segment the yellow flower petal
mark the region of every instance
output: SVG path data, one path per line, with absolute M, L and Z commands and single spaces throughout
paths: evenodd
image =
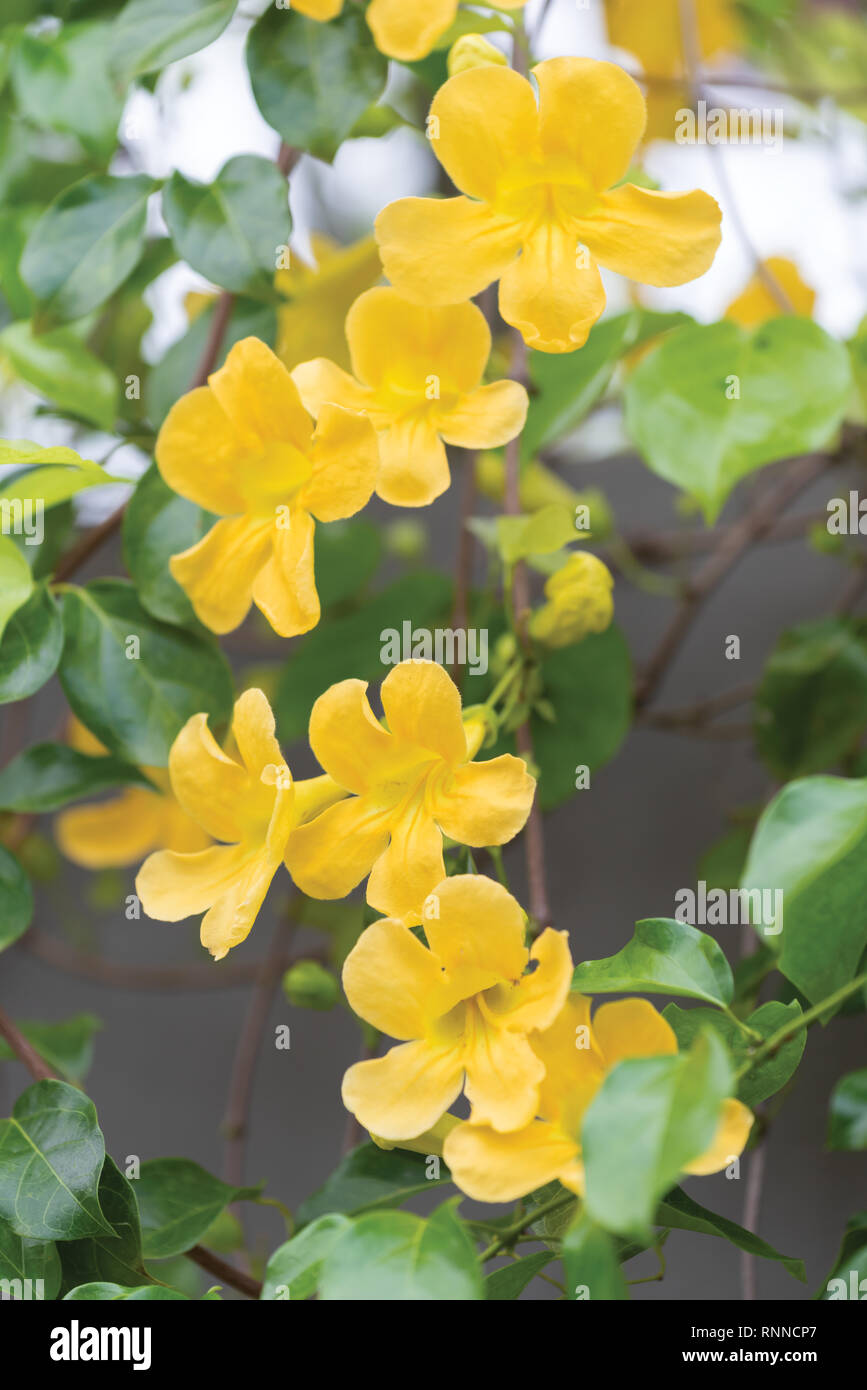
M 236 875 L 226 894 L 220 897 L 206 914 L 201 925 L 200 937 L 202 944 L 216 960 L 223 959 L 230 949 L 246 939 L 259 912 L 279 863 L 264 850 L 248 859 L 240 873 Z
M 538 140 L 539 114 L 533 89 L 529 81 L 508 67 L 486 66 L 471 69 L 452 78 L 439 89 L 431 106 L 429 126 L 434 152 L 458 189 L 467 194 L 491 202 L 514 165 L 523 163 L 532 155 Z
M 304 408 L 290 374 L 270 348 L 258 338 L 248 337 L 235 344 L 230 351 L 223 366 L 209 377 L 209 388 L 234 428 L 238 438 L 247 449 L 254 450 L 270 443 L 289 444 L 303 454 L 308 454 L 313 431 L 313 423 Z
M 520 258 L 508 267 L 501 279 L 499 298 L 500 313 L 505 320 L 520 331 L 529 345 L 548 352 L 570 352 L 584 345 L 591 328 L 604 310 L 606 299 L 598 269 L 592 261 L 578 265 L 579 245 L 577 237 L 552 221 L 541 225 L 523 247 Z
M 366 798 L 352 798 L 333 805 L 307 824 L 299 826 L 289 838 L 285 859 L 286 866 L 297 886 L 304 893 L 317 899 L 343 898 L 360 883 L 386 848 L 388 841 L 387 823 L 381 808 L 368 806 Z
M 562 1009 L 549 1027 L 533 1034 L 532 1045 L 545 1067 L 545 1078 L 540 1088 L 540 1114 L 543 1118 L 568 1123 L 570 1133 L 578 1134 L 583 1115 L 604 1080 L 605 1072 L 604 1062 L 595 1046 L 590 1026 L 591 1000 L 582 996 L 573 994 L 568 996 Z
M 375 718 L 366 695 L 367 684 L 355 678 L 335 683 L 317 699 L 311 712 L 309 731 L 310 746 L 319 763 L 338 784 L 355 793 L 362 793 L 375 783 L 375 773 L 392 757 L 394 739 Z
M 427 1156 L 432 1155 L 442 1156 L 444 1140 L 461 1122 L 457 1116 L 447 1112 L 432 1128 L 414 1138 L 401 1141 L 399 1145 L 392 1141 L 385 1140 L 382 1136 L 371 1133 L 370 1137 L 377 1146 L 386 1150 L 392 1150 L 397 1146 L 412 1152 L 420 1153 Z
M 487 206 L 462 196 L 448 199 L 406 198 L 387 205 L 376 219 L 375 230 L 386 275 L 402 296 L 420 304 L 451 304 L 470 299 L 503 274 L 514 259 L 521 244 L 520 233 L 513 220 L 496 213 Z
M 242 623 L 250 608 L 256 577 L 268 558 L 272 547 L 273 524 L 267 521 L 258 521 L 243 516 L 218 521 L 197 545 L 172 557 L 169 567 L 173 576 L 187 594 L 200 621 L 212 631 L 221 634 L 234 630 Z
M 421 794 L 400 819 L 391 819 L 389 845 L 373 865 L 367 888 L 367 902 L 379 911 L 400 919 L 409 918 L 416 922 L 420 920 L 423 904 L 433 889 L 445 876 L 441 834 L 425 805 Z
M 454 21 L 458 8 L 458 0 L 424 0 L 423 4 L 410 4 L 405 0 L 371 0 L 367 13 L 367 20 L 378 48 L 388 56 L 405 61 L 415 61 L 430 53 L 437 39 Z
M 360 386 L 350 374 L 343 370 L 332 361 L 320 357 L 313 360 L 302 361 L 292 372 L 292 378 L 296 385 L 305 408 L 316 418 L 325 403 L 333 403 L 346 409 L 360 412 L 370 406 L 372 393 L 368 388 Z
M 604 195 L 599 209 L 580 225 L 579 236 L 602 266 L 653 287 L 679 285 L 703 275 L 710 267 L 721 240 L 721 211 L 715 200 L 701 189 L 686 193 L 665 193 L 626 184 Z
M 778 301 L 760 274 L 756 273 L 742 292 L 729 305 L 723 317 L 738 323 L 747 328 L 752 328 L 779 316 L 783 311 Z M 782 289 L 789 300 L 795 313 L 804 317 L 812 317 L 816 299 L 815 291 L 803 280 L 797 267 L 791 260 L 781 257 L 770 257 L 764 263 L 765 268 Z
M 89 869 L 99 869 L 138 863 L 151 850 L 161 846 L 162 809 L 160 796 L 143 788 L 131 788 L 119 796 L 98 804 L 71 808 L 62 812 L 55 820 L 55 835 L 62 854 L 72 862 Z
M 541 63 L 532 70 L 540 91 L 539 118 L 541 147 L 546 158 L 583 172 L 594 189 L 603 191 L 620 181 L 630 166 L 633 154 L 641 139 L 646 121 L 645 101 L 637 84 L 622 68 L 612 63 L 573 57 L 559 57 Z
M 299 503 L 321 521 L 328 522 L 353 516 L 366 505 L 373 493 L 379 467 L 379 451 L 376 433 L 370 421 L 365 417 L 334 404 L 323 404 L 318 413 L 318 421 L 310 457 L 313 467 L 312 478 L 299 495 Z
M 524 827 L 532 807 L 536 785 L 523 760 L 507 753 L 496 758 L 458 767 L 436 792 L 432 802 L 432 808 L 438 823 L 445 834 L 460 843 L 473 847 L 506 844 Z
M 431 949 L 450 975 L 460 975 L 466 983 L 463 997 L 487 988 L 504 979 L 513 980 L 521 976 L 529 959 L 525 944 L 525 916 L 519 905 L 502 885 L 482 875 L 457 875 L 437 883 L 432 892 L 432 903 L 425 906 L 424 927 Z
M 347 999 L 354 1012 L 381 1032 L 403 1041 L 422 1038 L 430 1022 L 452 1006 L 453 1001 L 448 995 L 439 961 L 401 922 L 386 918 L 367 927 L 346 959 L 342 979 Z
M 237 514 L 245 508 L 238 480 L 244 468 L 244 453 L 227 417 L 209 388 L 202 386 L 182 396 L 172 407 L 159 433 L 155 448 L 155 458 L 161 474 L 167 485 L 182 496 L 217 514 Z
M 577 1158 L 578 1147 L 551 1124 L 535 1119 L 529 1126 L 510 1133 L 499 1133 L 491 1127 L 465 1123 L 454 1129 L 446 1138 L 443 1150 L 445 1160 L 457 1185 L 472 1199 L 493 1203 L 510 1202 L 556 1179 L 574 1190 L 580 1182 L 581 1168 Z
M 336 17 L 341 13 L 343 6 L 343 0 L 291 0 L 291 8 L 304 15 L 318 21 L 328 21 Z
M 291 637 L 308 631 L 319 623 L 320 605 L 315 583 L 314 562 L 314 521 L 307 511 L 294 507 L 287 517 L 288 525 L 279 523 L 271 527 L 271 556 L 255 577 L 252 588 L 252 598 L 279 636 Z
M 256 780 L 260 779 L 263 769 L 270 765 L 281 766 L 284 760 L 281 749 L 276 737 L 276 723 L 269 701 L 259 688 L 250 688 L 243 693 L 235 703 L 232 724 L 232 732 L 241 757 L 247 770 Z
M 752 1112 L 736 1098 L 729 1098 L 723 1104 L 718 1129 L 710 1146 L 706 1152 L 687 1166 L 685 1172 L 699 1176 L 712 1174 L 726 1168 L 743 1150 L 747 1142 L 754 1119 Z
M 489 1124 L 499 1132 L 520 1129 L 530 1124 L 537 1113 L 539 1098 L 539 1084 L 544 1076 L 544 1067 L 523 1033 L 482 1024 L 473 1039 L 468 1042 L 465 1055 L 466 1077 L 464 1089 L 472 1108 L 473 1122 Z
M 479 387 L 462 396 L 456 405 L 440 414 L 440 432 L 446 443 L 470 449 L 494 448 L 504 444 L 517 436 L 524 427 L 529 401 L 525 388 L 515 381 L 505 380 Z
M 425 412 L 411 415 L 397 421 L 379 434 L 380 465 L 376 486 L 377 495 L 391 505 L 407 507 L 427 506 L 448 489 L 451 479 L 446 450 L 429 415 Z
M 416 748 L 424 749 L 454 765 L 464 761 L 468 753 L 463 723 L 460 692 L 444 668 L 431 661 L 408 659 L 391 670 L 381 686 L 381 698 L 388 728 L 397 739 Z
M 136 892 L 147 916 L 159 921 L 174 922 L 207 910 L 232 890 L 239 877 L 248 871 L 251 863 L 260 856 L 241 845 L 219 845 L 189 856 L 170 851 L 160 851 L 147 858 L 136 879 Z
M 357 1063 L 345 1073 L 342 1090 L 343 1102 L 365 1128 L 391 1141 L 411 1138 L 434 1126 L 460 1093 L 463 1079 L 463 1070 L 458 1049 L 447 1045 L 436 1047 L 426 1042 L 414 1041 L 395 1046 L 384 1058 Z
M 169 754 L 169 771 L 175 796 L 186 812 L 216 839 L 232 842 L 240 841 L 244 836 L 242 810 L 250 795 L 250 780 L 244 769 L 221 750 L 207 725 L 207 714 L 201 713 L 190 718 L 177 735 Z M 272 798 L 266 793 L 268 807 Z
M 368 386 L 393 390 L 423 403 L 433 399 L 427 390 L 432 377 L 436 378 L 441 394 L 470 391 L 480 383 L 491 349 L 490 331 L 481 309 L 469 302 L 441 305 L 417 304 L 404 299 L 392 288 L 380 286 L 361 295 L 347 315 L 346 330 L 355 375 Z
M 592 1024 L 595 1040 L 603 1056 L 606 1069 L 611 1069 L 621 1059 L 672 1054 L 677 1052 L 676 1036 L 668 1023 L 649 1001 L 636 997 L 603 1004 L 596 1012 Z
M 567 932 L 558 932 L 548 927 L 538 938 L 531 949 L 530 958 L 536 962 L 537 968 L 507 985 L 501 985 L 487 994 L 483 1002 L 483 1010 L 502 1025 L 526 1031 L 549 1028 L 561 1011 L 569 993 L 573 969 Z
M 291 295 L 291 302 L 278 307 L 276 353 L 289 369 L 317 358 L 329 359 L 342 367 L 349 367 L 349 357 L 344 330 L 344 320 L 353 300 L 382 277 L 382 267 L 374 237 L 367 237 L 346 247 L 337 247 L 316 233 L 311 238 L 318 266 L 295 279 L 292 271 L 279 271 L 275 278 L 275 287 Z M 293 263 L 300 259 L 293 253 Z

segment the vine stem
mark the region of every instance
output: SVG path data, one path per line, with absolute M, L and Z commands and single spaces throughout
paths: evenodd
M 216 1278 L 252 1299 L 259 1300 L 264 1285 L 233 1266 L 214 1253 L 197 1244 L 185 1253 L 185 1257 Z
M 479 1258 L 481 1263 L 485 1263 L 499 1253 L 530 1226 L 549 1213 L 567 1205 L 576 1199 L 572 1193 L 561 1193 L 534 1209 L 531 1213 L 524 1213 L 520 1219 L 500 1232 L 496 1239 L 483 1251 Z
M 6 1040 L 16 1057 L 27 1069 L 34 1081 L 59 1080 L 58 1075 L 48 1065 L 8 1015 L 0 1008 L 0 1033 Z
M 794 1019 L 774 1032 L 756 1049 L 738 1071 L 735 1077 L 739 1080 L 750 1072 L 757 1064 L 773 1054 L 787 1041 L 798 1032 L 820 1019 L 826 1011 L 837 1006 L 858 990 L 867 986 L 867 972 L 858 976 Z

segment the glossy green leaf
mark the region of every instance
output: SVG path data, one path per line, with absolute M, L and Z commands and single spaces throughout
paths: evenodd
M 61 682 L 73 711 L 109 750 L 140 766 L 165 766 L 173 740 L 187 719 L 198 712 L 208 712 L 217 724 L 228 719 L 232 703 L 232 678 L 224 656 L 209 636 L 161 623 L 142 607 L 131 584 L 109 579 L 94 581 L 85 588 L 66 589 L 62 602 L 66 641 L 59 669 Z M 101 680 L 94 682 L 93 673 L 98 670 Z
M 104 1143 L 93 1104 L 80 1091 L 62 1081 L 46 1080 L 29 1087 L 17 1100 L 11 1118 L 0 1121 L 0 1214 L 17 1234 L 37 1240 L 70 1240 L 86 1236 L 115 1233 L 99 1208 L 98 1187 L 105 1156 Z
M 114 23 L 111 38 L 111 64 L 120 82 L 125 84 L 134 78 L 160 69 L 205 47 L 218 37 L 226 27 L 236 8 L 237 0 L 128 0 Z
M 195 183 L 176 171 L 163 190 L 162 211 L 179 254 L 195 270 L 220 287 L 238 293 L 270 297 L 281 248 L 289 243 L 291 229 L 287 180 L 272 161 L 256 155 L 241 155 L 228 160 L 211 184 Z
M 0 640 L 11 616 L 25 604 L 33 592 L 34 584 L 30 568 L 26 560 L 8 535 L 0 535 Z
M 0 332 L 0 357 L 5 358 L 12 373 L 64 411 L 109 432 L 113 429 L 118 407 L 119 384 L 111 370 L 83 345 L 76 333 L 65 327 L 34 335 L 30 322 L 19 321 L 8 325 Z
M 582 1144 L 587 1186 L 586 1209 L 589 1216 L 608 1230 L 625 1235 L 646 1236 L 659 1201 L 687 1165 L 707 1149 L 717 1130 L 722 1103 L 733 1091 L 733 1073 L 727 1052 L 716 1034 L 706 1030 L 686 1054 L 622 1060 L 609 1072 L 587 1111 L 582 1126 Z
M 867 1150 L 867 1068 L 862 1068 L 846 1075 L 836 1084 L 831 1094 L 828 1145 L 832 1150 Z
M 867 1209 L 855 1214 L 848 1222 L 841 1246 L 832 1270 L 813 1298 L 831 1301 L 855 1299 L 862 1301 L 867 1289 Z
M 0 440 L 0 465 L 15 466 L 19 470 L 12 475 L 5 475 L 0 482 L 0 501 L 40 502 L 46 510 L 63 503 L 85 488 L 126 481 L 108 473 L 99 463 L 82 457 L 72 449 L 64 446 L 44 446 L 25 440 Z
M 40 317 L 57 322 L 78 319 L 103 303 L 131 273 L 144 251 L 147 200 L 156 185 L 144 174 L 127 177 L 96 175 L 72 185 L 49 206 L 30 234 L 20 264 L 21 275 L 39 305 Z
M 24 118 L 37 126 L 77 137 L 85 149 L 100 158 L 106 158 L 114 149 L 125 96 L 110 79 L 107 60 L 110 25 L 102 22 L 65 22 L 62 27 L 24 33 L 14 47 L 11 64 L 11 79 L 19 111 Z
M 531 398 L 526 425 L 521 438 L 521 457 L 528 461 L 541 450 L 560 440 L 577 427 L 608 386 L 618 361 L 633 343 L 637 332 L 638 316 L 632 312 L 603 319 L 593 327 L 587 342 L 580 352 L 565 354 L 551 354 L 531 351 L 528 361 L 529 374 L 535 390 Z
M 576 531 L 574 512 L 570 508 L 553 502 L 529 517 L 500 516 L 497 521 L 498 547 L 503 560 L 509 565 L 531 556 L 552 554 L 588 533 Z
M 354 1214 L 377 1207 L 399 1206 L 411 1196 L 451 1181 L 444 1163 L 439 1162 L 439 1176 L 427 1178 L 425 1156 L 398 1149 L 383 1150 L 371 1142 L 365 1142 L 345 1157 L 319 1190 L 301 1204 L 297 1212 L 298 1223 L 309 1223 L 328 1213 Z
M 144 607 L 157 618 L 165 622 L 188 626 L 196 622 L 191 603 L 168 569 L 170 558 L 196 544 L 215 522 L 211 514 L 171 490 L 163 480 L 156 466 L 152 464 L 139 480 L 125 511 L 123 523 L 123 546 L 125 563 Z
M 30 883 L 19 862 L 11 852 L 0 845 L 0 951 L 10 945 L 22 935 L 29 925 L 33 914 L 33 895 Z
M 688 1049 L 704 1027 L 712 1027 L 718 1032 L 726 1045 L 736 1067 L 747 1061 L 755 1045 L 730 1016 L 713 1009 L 701 1008 L 684 1010 L 671 1003 L 662 1012 L 675 1032 L 680 1050 Z M 778 1092 L 793 1075 L 799 1064 L 806 1045 L 807 1029 L 800 1029 L 771 1056 L 758 1063 L 738 1083 L 737 1097 L 746 1105 L 751 1108 Z M 797 1000 L 788 1004 L 772 1001 L 762 1005 L 745 1020 L 748 1027 L 765 1039 L 797 1019 L 803 1013 Z
M 777 1261 L 794 1277 L 802 1282 L 806 1281 L 804 1262 L 799 1259 L 782 1255 L 761 1238 L 730 1220 L 701 1206 L 678 1186 L 667 1193 L 654 1218 L 657 1225 L 670 1229 L 685 1230 L 719 1237 L 727 1240 L 741 1250 L 757 1257 Z
M 78 1286 L 64 1295 L 63 1301 L 188 1301 L 187 1296 L 175 1289 L 153 1285 L 146 1285 L 134 1288 L 110 1282 L 98 1281 Z
M 752 842 L 741 887 L 783 893 L 783 933 L 764 937 L 766 944 L 779 950 L 778 968 L 815 1005 L 853 979 L 867 944 L 867 779 L 850 780 L 820 776 L 792 781 L 779 792 L 761 816 Z
M 458 1219 L 452 1201 L 438 1208 L 428 1220 L 403 1212 L 393 1211 L 369 1213 L 354 1220 L 325 1257 L 320 1278 L 320 1298 L 325 1301 L 479 1301 L 485 1296 L 476 1252 L 465 1228 Z
M 721 1005 L 729 1005 L 733 995 L 733 981 L 730 967 L 720 947 L 712 937 L 685 923 L 665 918 L 653 918 L 637 922 L 632 940 L 616 954 L 603 960 L 583 962 L 576 967 L 573 977 L 573 988 L 585 994 L 642 993 L 686 996 Z
M 106 1281 L 133 1288 L 149 1283 L 149 1278 L 143 1264 L 141 1234 L 137 1204 L 133 1186 L 121 1172 L 110 1156 L 106 1157 L 99 1183 L 98 1196 L 102 1212 L 113 1228 L 114 1235 L 101 1234 L 83 1239 L 63 1242 L 60 1247 L 64 1292 L 83 1284 Z
M 93 1037 L 104 1026 L 94 1014 L 82 1013 L 61 1022 L 51 1023 L 18 1021 L 19 1030 L 49 1065 L 65 1079 L 74 1082 L 83 1080 L 90 1068 L 93 1057 Z M 14 1054 L 8 1043 L 0 1038 L 0 1060 L 14 1060 Z
M 618 1256 L 617 1246 L 611 1235 L 583 1215 L 565 1233 L 561 1249 L 568 1298 L 575 1301 L 628 1301 L 629 1293 Z
M 287 144 L 329 162 L 364 112 L 381 94 L 386 84 L 388 59 L 378 51 L 362 14 L 352 7 L 325 25 L 293 11 L 282 11 L 270 6 L 248 35 L 247 60 L 254 97 L 263 116 Z
M 163 1158 L 142 1163 L 140 1176 L 134 1184 L 140 1214 L 144 1255 L 148 1259 L 161 1259 L 182 1253 L 198 1243 L 213 1222 L 228 1205 L 237 1201 L 257 1198 L 261 1187 L 235 1187 L 222 1182 L 193 1161 L 181 1158 Z
M 61 1268 L 57 1247 L 54 1242 L 33 1240 L 17 1235 L 5 1220 L 0 1219 L 0 1281 L 9 1281 L 13 1296 L 19 1299 L 41 1297 L 48 1301 L 57 1298 L 61 1284 Z
M 46 586 L 40 584 L 23 605 L 8 619 L 0 643 L 0 705 L 29 697 L 46 683 L 57 668 L 63 644 L 63 628 L 58 608 Z
M 266 1268 L 261 1299 L 268 1301 L 304 1300 L 316 1292 L 323 1261 L 342 1234 L 352 1226 L 351 1219 L 339 1213 L 332 1213 L 318 1218 L 281 1246 L 271 1255 Z
M 487 1301 L 509 1301 L 517 1299 L 538 1273 L 557 1257 L 552 1250 L 544 1250 L 510 1261 L 505 1265 L 484 1276 L 484 1296 Z
M 23 750 L 0 771 L 0 809 L 19 812 L 38 813 L 55 810 L 73 801 L 113 788 L 126 785 L 150 786 L 149 781 L 137 768 L 114 757 L 88 755 L 61 743 L 42 743 Z
M 811 320 L 780 316 L 749 333 L 731 321 L 683 327 L 665 335 L 659 346 L 640 362 L 625 384 L 626 426 L 652 471 L 679 487 L 700 504 L 709 525 L 714 521 L 736 482 L 766 464 L 825 447 L 844 418 L 852 386 L 851 365 L 845 348 Z

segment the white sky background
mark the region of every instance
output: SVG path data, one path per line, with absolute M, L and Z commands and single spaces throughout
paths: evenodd
M 666 189 L 706 188 L 726 207 L 717 172 L 720 158 L 753 244 L 762 256 L 787 255 L 797 262 L 803 276 L 818 292 L 816 319 L 833 334 L 850 336 L 867 310 L 867 138 L 863 124 L 830 111 L 811 117 L 811 129 L 798 140 L 787 138 L 779 146 L 688 146 L 656 141 L 649 149 L 644 167 Z M 244 59 L 244 42 L 250 23 L 236 16 L 226 33 L 208 49 L 170 67 L 162 77 L 156 94 L 133 93 L 120 130 L 137 167 L 161 179 L 177 168 L 187 176 L 208 182 L 231 155 L 250 152 L 274 156 L 279 140 L 259 114 L 251 95 Z M 395 197 L 427 191 L 433 184 L 435 166 L 424 138 L 405 130 L 379 140 L 354 141 L 340 150 L 333 168 L 305 157 L 292 176 L 293 245 L 302 252 L 324 209 L 327 225 L 347 240 L 366 233 L 380 208 Z M 729 217 L 724 217 L 722 246 L 710 271 L 699 280 L 677 289 L 645 291 L 645 302 L 657 308 L 681 308 L 706 321 L 716 318 L 751 275 L 750 258 Z M 553 0 L 536 50 L 540 57 L 568 54 L 622 58 L 632 68 L 635 60 L 612 51 L 605 40 L 601 0 Z M 187 328 L 182 299 L 189 288 L 206 283 L 182 266 L 164 275 L 148 296 L 158 319 L 146 340 L 147 356 L 155 359 Z M 729 105 L 780 107 L 785 97 L 727 88 L 714 94 Z M 82 502 L 90 518 L 117 504 L 117 488 L 83 493 Z M 24 392 L 4 433 L 25 435 L 33 397 Z M 112 457 L 113 471 L 139 473 L 142 461 L 124 449 Z M 606 274 L 611 307 L 625 303 L 623 281 Z M 525 13 L 532 34 L 541 0 L 530 0 Z M 734 60 L 714 61 L 715 70 L 734 71 Z M 49 442 L 48 421 L 36 426 L 40 441 Z M 94 439 L 94 457 L 105 453 Z

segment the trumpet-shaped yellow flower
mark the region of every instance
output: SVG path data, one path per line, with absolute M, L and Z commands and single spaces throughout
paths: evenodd
M 274 718 L 265 695 L 258 689 L 249 689 L 235 703 L 232 731 L 239 758 L 232 758 L 219 747 L 208 727 L 206 713 L 193 716 L 183 727 L 171 747 L 168 772 L 174 794 L 184 811 L 213 839 L 226 842 L 196 853 L 156 852 L 145 861 L 136 880 L 136 890 L 147 916 L 170 923 L 205 911 L 201 927 L 201 942 L 218 961 L 247 936 L 284 856 L 288 839 L 298 824 L 344 794 L 327 776 L 294 783 L 276 740 Z
M 613 577 L 605 564 L 595 556 L 585 551 L 571 554 L 565 563 L 547 579 L 544 590 L 547 601 L 532 616 L 529 629 L 535 639 L 552 648 L 559 648 L 578 642 L 591 633 L 600 633 L 607 629 L 613 617 Z
M 428 949 L 400 921 L 385 918 L 367 928 L 346 960 L 342 979 L 348 1000 L 354 1011 L 382 1032 L 402 1041 L 382 1058 L 358 1063 L 344 1075 L 343 1101 L 363 1126 L 388 1142 L 410 1139 L 432 1129 L 463 1090 L 472 1106 L 472 1113 L 497 1133 L 524 1127 L 537 1112 L 544 1065 L 527 1040 L 533 1029 L 548 1027 L 560 1011 L 570 986 L 570 957 L 567 933 L 546 929 L 527 951 L 523 910 L 502 886 L 479 875 L 447 878 L 433 889 L 437 913 L 424 921 Z
M 167 772 L 164 768 L 144 767 L 143 772 L 154 785 L 154 790 L 137 786 L 124 789 L 119 795 L 97 804 L 73 807 L 62 812 L 55 820 L 55 835 L 62 853 L 74 863 L 89 869 L 118 867 L 140 862 L 151 850 L 162 848 L 183 852 L 192 852 L 206 848 L 212 838 L 188 816 L 172 794 Z M 108 751 L 95 736 L 73 716 L 69 723 L 66 741 L 76 750 L 89 756 L 104 756 Z
M 458 14 L 459 0 L 371 0 L 366 17 L 378 48 L 386 55 L 404 61 L 414 61 L 429 55 L 440 37 L 450 28 Z M 343 0 L 293 0 L 293 8 L 310 18 L 326 21 L 336 17 L 343 10 Z M 506 10 L 523 8 L 527 0 L 497 0 L 498 8 Z
M 376 721 L 368 701 L 365 682 L 353 679 L 340 682 L 321 695 L 311 711 L 309 744 L 327 774 L 353 795 L 298 829 L 290 841 L 285 862 L 300 891 L 317 898 L 343 898 L 369 874 L 367 901 L 390 917 L 420 921 L 424 901 L 444 876 L 442 834 L 468 846 L 504 845 L 525 825 L 536 787 L 522 760 L 507 754 L 476 764 L 472 760 L 484 737 L 484 721 L 463 721 L 459 691 L 444 669 L 433 662 L 410 660 L 397 665 L 384 680 L 380 693 L 388 728 Z
M 554 1179 L 583 1196 L 584 1180 L 580 1138 L 583 1117 L 609 1070 L 623 1059 L 677 1053 L 676 1037 L 666 1021 L 648 1001 L 634 997 L 601 1005 L 591 1021 L 591 1000 L 572 994 L 551 1028 L 533 1036 L 532 1045 L 545 1070 L 536 1117 L 526 1126 L 508 1134 L 499 1133 L 489 1122 L 462 1124 L 451 1131 L 444 1142 L 444 1155 L 456 1184 L 471 1197 L 490 1202 L 511 1201 Z M 732 1097 L 722 1105 L 717 1132 L 708 1150 L 687 1166 L 687 1173 L 703 1175 L 722 1170 L 744 1148 L 754 1118 L 748 1108 Z
M 756 272 L 742 292 L 731 302 L 725 312 L 724 317 L 738 323 L 746 328 L 753 328 L 781 315 L 785 311 L 760 273 Z M 770 257 L 764 263 L 766 270 L 778 284 L 791 304 L 794 313 L 804 317 L 812 317 L 816 298 L 815 292 L 802 278 L 797 266 L 789 259 L 782 257 Z
M 277 325 L 276 354 L 288 369 L 317 357 L 328 357 L 342 367 L 350 366 L 344 330 L 344 320 L 355 298 L 382 278 L 382 268 L 375 239 L 371 236 L 346 246 L 339 246 L 328 237 L 315 233 L 311 238 L 315 268 L 293 251 L 290 268 L 277 270 L 274 286 L 285 301 L 277 307 Z
M 375 490 L 386 502 L 403 506 L 426 506 L 447 489 L 451 480 L 444 442 L 473 449 L 495 447 L 515 437 L 523 427 L 529 402 L 524 386 L 509 380 L 480 385 L 491 347 L 491 334 L 482 312 L 472 302 L 429 308 L 407 302 L 391 288 L 374 288 L 359 296 L 345 320 L 354 378 L 326 358 L 301 364 L 292 374 L 306 408 L 317 417 L 328 401 L 368 415 L 378 432 L 381 465 Z
M 499 278 L 499 312 L 532 346 L 550 352 L 567 352 L 582 346 L 606 303 L 598 264 L 649 285 L 678 285 L 705 273 L 720 242 L 720 209 L 705 192 L 663 193 L 621 183 L 645 126 L 645 103 L 637 84 L 620 68 L 607 62 L 565 57 L 542 62 L 533 71 L 539 90 L 538 106 L 532 84 L 512 70 L 493 66 L 469 70 L 448 80 L 434 98 L 429 121 L 433 150 L 463 196 L 445 199 L 405 198 L 388 205 L 377 217 L 376 233 L 386 275 L 401 295 L 418 303 L 447 304 L 470 298 Z
M 262 341 L 247 337 L 232 348 L 223 367 L 209 377 L 208 385 L 189 392 L 172 407 L 157 440 L 156 459 L 164 480 L 177 492 L 222 517 L 199 543 L 170 560 L 171 573 L 188 595 L 201 622 L 220 634 L 238 627 L 254 602 L 278 634 L 287 637 L 308 631 L 319 621 L 320 609 L 314 574 L 314 519 L 327 522 L 351 516 L 364 506 L 372 494 L 378 463 L 376 434 L 368 420 L 334 405 L 324 406 L 315 429 L 286 368 Z

